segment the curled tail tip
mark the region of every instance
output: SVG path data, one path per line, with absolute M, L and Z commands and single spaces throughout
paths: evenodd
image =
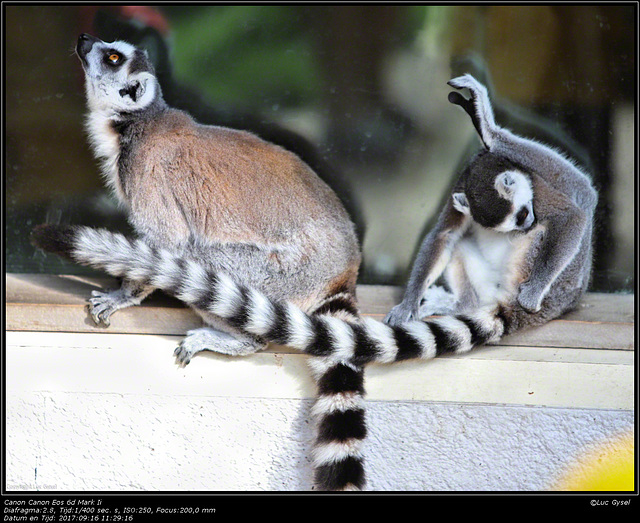
M 46 252 L 52 253 L 68 259 L 72 259 L 72 254 L 76 232 L 74 226 L 50 224 L 45 223 L 35 226 L 30 235 L 30 241 L 32 245 Z

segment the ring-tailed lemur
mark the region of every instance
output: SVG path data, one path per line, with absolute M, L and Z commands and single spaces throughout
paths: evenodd
M 593 220 L 598 197 L 589 178 L 571 161 L 558 152 L 540 143 L 517 136 L 496 124 L 486 88 L 469 75 L 464 75 L 448 82 L 455 89 L 468 88 L 472 98 L 467 100 L 457 92 L 449 93 L 449 101 L 462 107 L 469 115 L 485 147 L 470 163 L 459 179 L 434 228 L 426 237 L 416 258 L 402 302 L 391 310 L 385 321 L 393 325 L 435 314 L 457 314 L 497 305 L 503 311 L 506 333 L 549 321 L 575 307 L 588 286 L 591 271 Z M 432 284 L 444 273 L 450 292 Z
M 89 307 L 94 322 L 108 325 L 112 312 L 139 303 L 156 288 L 171 288 L 176 278 L 187 273 L 197 281 L 205 272 L 231 274 L 238 283 L 258 290 L 271 299 L 295 304 L 303 314 L 360 321 L 354 294 L 361 256 L 353 224 L 334 192 L 295 155 L 248 132 L 198 124 L 189 115 L 166 105 L 147 53 L 121 40 L 109 44 L 85 33 L 78 38 L 76 51 L 84 69 L 88 112 L 86 127 L 95 155 L 101 162 L 106 184 L 113 189 L 146 252 L 163 252 L 154 263 L 158 276 L 151 281 L 135 271 L 125 277 L 119 291 L 93 292 Z M 314 408 L 319 429 L 315 447 L 316 487 L 323 490 L 362 488 L 364 480 L 361 446 L 364 436 L 363 369 L 326 360 L 314 366 L 319 395 Z M 246 354 L 265 348 L 267 340 L 240 330 L 224 318 L 225 306 L 219 303 L 220 314 L 191 303 L 208 327 L 190 331 L 177 350 L 178 359 L 186 364 L 193 353 L 210 348 L 231 354 Z M 112 262 L 130 254 L 125 239 L 112 244 L 99 234 L 93 236 L 87 254 L 107 249 Z
M 431 274 L 445 269 L 447 259 L 441 255 L 454 250 L 453 246 L 470 231 L 479 231 L 477 241 L 500 245 L 502 251 L 496 256 L 481 249 L 485 265 L 498 264 L 498 271 L 508 267 L 500 292 L 492 291 L 492 300 L 484 300 L 476 307 L 443 317 L 388 325 L 366 318 L 358 319 L 306 313 L 294 303 L 280 301 L 238 281 L 233 271 L 217 271 L 172 250 L 149 244 L 145 239 L 132 240 L 107 231 L 75 226 L 40 226 L 33 233 L 34 243 L 41 248 L 67 257 L 76 262 L 104 269 L 109 273 L 145 285 L 164 289 L 199 310 L 221 318 L 239 330 L 265 340 L 287 345 L 315 356 L 320 393 L 326 392 L 333 404 L 316 403 L 325 415 L 324 421 L 336 416 L 341 418 L 342 430 L 329 423 L 322 425 L 319 434 L 321 463 L 340 461 L 348 471 L 352 465 L 361 476 L 360 454 L 355 444 L 365 436 L 362 403 L 362 366 L 372 361 L 391 362 L 414 358 L 431 358 L 444 353 L 460 353 L 521 327 L 549 320 L 571 307 L 585 290 L 589 275 L 591 219 L 596 196 L 587 179 L 572 164 L 550 149 L 512 135 L 494 125 L 489 101 L 478 84 L 461 85 L 462 79 L 455 79 L 451 85 L 470 88 L 478 116 L 472 116 L 481 133 L 491 133 L 502 154 L 513 161 L 501 164 L 484 155 L 478 156 L 478 162 L 487 161 L 494 174 L 470 176 L 474 164 L 462 175 L 481 184 L 476 189 L 466 186 L 451 199 L 440 221 L 440 255 L 431 258 L 427 269 Z M 563 237 L 568 223 L 572 223 L 575 199 L 586 208 L 576 251 L 562 245 L 563 263 L 555 259 L 558 249 L 547 245 L 549 238 Z M 537 263 L 545 255 L 559 268 L 553 281 L 534 281 Z M 539 312 L 529 312 L 518 303 L 517 297 L 529 297 L 529 292 L 522 293 L 529 281 L 539 291 L 535 304 L 542 302 Z M 324 312 L 348 309 L 352 302 L 340 296 L 325 306 Z M 187 359 L 203 346 L 178 349 L 179 356 Z M 511 243 L 495 239 L 498 234 L 518 244 L 516 249 L 506 249 Z M 481 211 L 482 202 L 501 205 Z M 332 472 L 324 468 L 319 475 L 327 478 Z M 355 431 L 346 429 L 358 426 L 361 432 L 354 438 Z M 538 221 L 535 227 L 531 213 L 532 208 Z

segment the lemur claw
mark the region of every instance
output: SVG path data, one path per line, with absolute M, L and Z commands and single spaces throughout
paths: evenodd
M 187 349 L 184 344 L 184 339 L 174 351 L 174 355 L 176 358 L 177 362 L 180 366 L 184 367 L 189 364 L 191 360 L 192 352 Z
M 95 324 L 99 326 L 102 325 L 107 327 L 110 326 L 110 322 L 109 318 L 118 308 L 114 302 L 113 296 L 111 295 L 113 291 L 99 291 L 93 290 L 91 294 L 93 297 L 88 299 L 88 312 Z

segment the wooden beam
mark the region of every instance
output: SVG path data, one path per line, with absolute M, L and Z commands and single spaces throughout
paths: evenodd
M 61 275 L 23 274 L 5 274 L 6 292 L 6 330 L 11 331 L 29 331 L 179 335 L 202 325 L 201 319 L 177 300 L 157 292 L 140 306 L 119 311 L 112 316 L 110 328 L 98 327 L 90 319 L 85 309 L 92 289 L 118 288 L 116 279 Z M 591 293 L 586 295 L 579 307 L 574 311 L 543 326 L 514 334 L 500 341 L 499 345 L 634 350 L 634 295 L 624 294 Z M 399 287 L 362 285 L 358 289 L 358 299 L 363 314 L 379 320 L 401 299 L 402 291 Z M 278 348 L 283 352 L 288 352 L 287 348 Z

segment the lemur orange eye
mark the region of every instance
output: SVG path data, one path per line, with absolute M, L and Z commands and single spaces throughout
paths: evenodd
M 119 62 L 120 60 L 120 55 L 113 53 L 107 58 L 114 64 Z

